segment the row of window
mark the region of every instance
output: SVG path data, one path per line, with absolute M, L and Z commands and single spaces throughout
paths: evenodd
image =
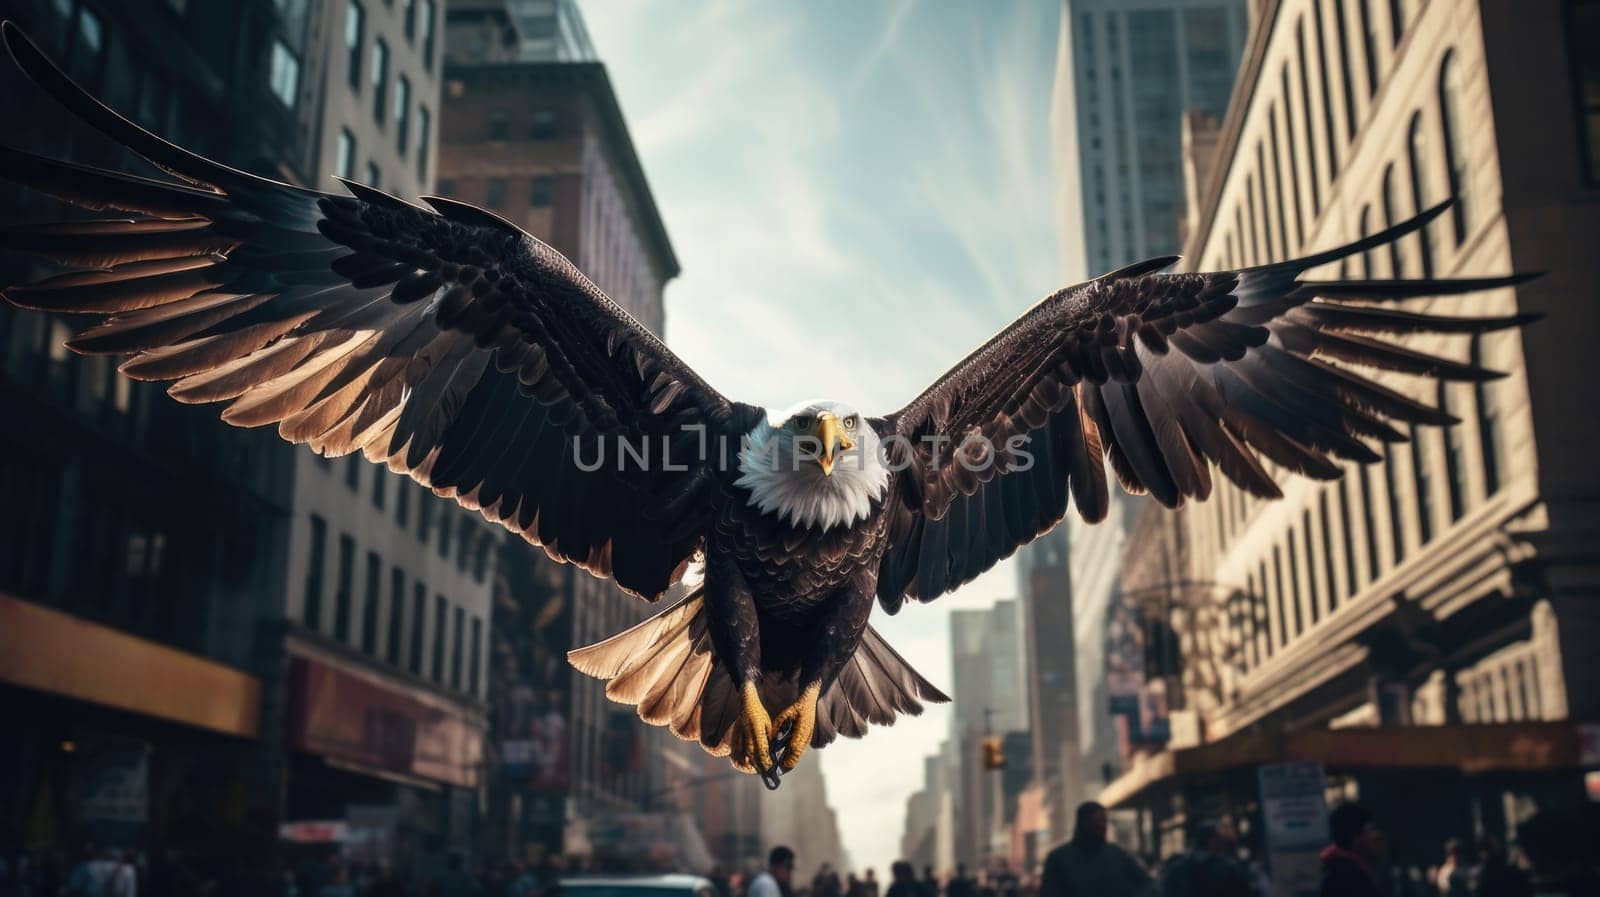
M 392 117 L 397 152 L 403 157 L 408 153 L 415 127 L 418 179 L 426 182 L 432 126 L 431 113 L 425 104 L 416 103 L 415 126 L 412 121 L 413 91 L 410 79 L 403 72 L 394 76 L 391 99 L 391 53 L 387 39 L 374 35 L 366 66 L 362 66 L 366 40 L 366 11 L 360 0 L 347 0 L 345 20 L 345 40 L 347 79 L 350 88 L 359 95 L 365 84 L 370 85 L 372 113 L 376 122 L 384 127 Z M 406 40 L 415 42 L 420 34 L 422 60 L 425 67 L 432 70 L 437 9 L 434 0 L 399 0 L 405 5 L 401 13 Z M 339 176 L 353 179 L 357 154 L 355 137 L 347 129 L 340 132 L 337 164 Z M 369 185 L 380 186 L 380 174 L 375 163 L 369 161 L 366 171 Z
M 484 640 L 483 619 L 451 604 L 444 594 L 433 595 L 430 630 L 429 591 L 424 582 L 408 583 L 404 569 L 395 565 L 385 572 L 383 560 L 374 550 L 365 553 L 360 587 L 363 595 L 357 632 L 353 635 L 358 550 L 353 536 L 341 533 L 337 540 L 331 626 L 332 637 L 366 653 L 443 686 L 481 696 L 481 663 Z M 311 630 L 323 630 L 328 533 L 327 521 L 314 514 L 310 516 L 310 549 L 302 621 Z
M 455 505 L 434 495 L 408 478 L 390 475 L 385 468 L 367 463 L 362 454 L 356 453 L 345 457 L 343 483 L 358 495 L 363 489 L 363 471 L 371 471 L 370 498 L 374 509 L 387 510 L 392 493 L 396 525 L 408 531 L 413 523 L 412 509 L 415 502 L 415 535 L 423 544 L 434 546 L 440 558 L 450 560 L 453 556 L 457 571 L 464 573 L 470 571 L 475 581 L 482 583 L 487 579 L 495 541 L 472 514 L 467 512 L 451 513 Z M 328 469 L 332 466 L 330 459 L 318 456 L 318 462 Z
M 483 205 L 501 212 L 506 210 L 512 184 L 516 184 L 525 191 L 527 205 L 532 208 L 546 208 L 552 205 L 555 180 L 554 175 L 537 175 L 524 179 L 509 179 L 502 177 L 490 177 L 484 181 Z M 443 196 L 454 197 L 459 188 L 455 180 L 445 179 L 438 182 L 438 192 Z

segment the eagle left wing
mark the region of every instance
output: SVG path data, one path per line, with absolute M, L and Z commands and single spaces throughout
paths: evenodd
M 432 197 L 432 211 L 350 182 L 351 196 L 336 196 L 255 176 L 188 152 L 136 126 L 81 90 L 8 22 L 3 39 L 25 73 L 81 119 L 175 177 L 156 179 L 75 165 L 0 146 L 0 176 L 88 209 L 116 212 L 112 219 L 0 229 L 0 247 L 26 251 L 78 269 L 0 292 L 18 307 L 104 317 L 67 343 L 78 352 L 129 356 L 119 370 L 136 379 L 175 382 L 168 393 L 186 403 L 228 402 L 222 419 L 240 426 L 276 425 L 282 436 L 330 456 L 359 451 L 504 526 L 545 551 L 650 600 L 661 596 L 688 565 L 705 529 L 714 459 L 681 444 L 746 429 L 760 411 L 719 394 L 557 251 L 490 212 Z M 620 445 L 665 452 L 671 439 L 674 465 L 622 464 Z
M 1450 380 L 1486 380 L 1498 373 L 1413 350 L 1370 335 L 1480 332 L 1522 325 L 1533 317 L 1439 317 L 1396 309 L 1371 302 L 1463 293 L 1517 284 L 1529 276 L 1458 279 L 1306 281 L 1306 270 L 1403 238 L 1444 211 L 1446 203 L 1361 241 L 1311 256 L 1243 270 L 1193 274 L 1167 274 L 1172 258 L 1141 263 L 1050 295 L 957 365 L 909 405 L 879 423 L 902 472 L 891 543 L 880 568 L 877 597 L 891 614 L 908 598 L 926 602 L 957 588 L 1056 525 L 1065 515 L 1070 494 L 1084 520 L 1097 523 L 1109 510 L 1103 454 L 1123 487 L 1173 508 L 1211 494 L 1211 464 L 1248 493 L 1279 498 L 1282 494 L 1258 456 L 1311 478 L 1336 479 L 1343 470 L 1331 457 L 1371 463 L 1381 459 L 1363 440 L 1405 441 L 1391 421 L 1445 426 L 1455 419 L 1332 361 Z

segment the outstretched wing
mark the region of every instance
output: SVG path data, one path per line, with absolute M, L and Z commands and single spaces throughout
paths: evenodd
M 330 456 L 361 451 L 518 533 L 560 560 L 574 562 L 640 596 L 659 597 L 695 550 L 706 504 L 697 499 L 711 475 L 705 464 L 685 463 L 665 472 L 592 465 L 601 440 L 656 441 L 694 426 L 716 435 L 753 410 L 723 398 L 555 250 L 489 212 L 446 200 L 428 199 L 437 213 L 353 183 L 349 198 L 303 189 L 247 174 L 187 152 L 135 126 L 82 91 L 7 22 L 3 38 L 25 73 L 84 120 L 178 179 L 165 181 L 79 166 L 0 147 L 0 176 L 90 209 L 127 213 L 113 220 L 25 226 L 0 233 L 0 246 L 35 253 L 81 269 L 4 291 L 6 299 L 26 309 L 107 315 L 68 343 L 79 352 L 130 356 L 120 369 L 134 379 L 175 380 L 168 393 L 183 403 L 228 402 L 222 418 L 239 426 L 277 425 L 282 436 Z
M 1259 457 L 1306 476 L 1330 480 L 1341 475 L 1333 457 L 1368 463 L 1381 459 L 1364 440 L 1405 441 L 1392 422 L 1444 425 L 1453 417 L 1375 382 L 1339 362 L 1448 380 L 1484 380 L 1500 375 L 1373 337 L 1409 333 L 1474 333 L 1522 325 L 1532 317 L 1462 318 L 1418 314 L 1373 302 L 1469 292 L 1520 283 L 1524 276 L 1447 280 L 1302 281 L 1312 268 L 1400 239 L 1441 214 L 1443 204 L 1372 237 L 1317 255 L 1244 270 L 1197 274 L 1163 273 L 1176 259 L 1155 259 L 1058 292 L 1042 301 L 885 422 L 901 452 L 903 497 L 877 585 L 880 600 L 891 613 L 907 598 L 930 600 L 974 578 L 1063 519 L 1070 494 L 1085 520 L 1096 523 L 1107 511 L 1108 495 L 1102 453 L 1125 489 L 1174 507 L 1211 493 L 1211 465 L 1253 495 L 1277 499 L 1281 494 Z

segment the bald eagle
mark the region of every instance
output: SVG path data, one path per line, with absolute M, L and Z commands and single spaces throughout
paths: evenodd
M 137 380 L 173 381 L 168 394 L 184 403 L 227 402 L 222 419 L 242 427 L 276 424 L 282 436 L 329 456 L 360 452 L 642 599 L 661 600 L 698 560 L 704 577 L 655 618 L 569 656 L 579 671 L 608 680 L 607 695 L 775 785 L 806 751 L 947 699 L 867 625 L 875 601 L 888 613 L 948 594 L 1062 521 L 1070 501 L 1090 523 L 1108 512 L 1108 466 L 1122 487 L 1173 507 L 1211 494 L 1214 469 L 1252 495 L 1278 498 L 1280 484 L 1261 459 L 1315 479 L 1339 477 L 1336 460 L 1380 461 L 1368 442 L 1403 442 L 1401 424 L 1450 425 L 1453 417 L 1360 374 L 1367 367 L 1447 380 L 1484 381 L 1495 373 L 1383 340 L 1389 334 L 1482 332 L 1524 324 L 1529 316 L 1443 317 L 1396 308 L 1392 301 L 1504 287 L 1523 278 L 1310 280 L 1307 271 L 1393 242 L 1426 226 L 1442 206 L 1346 247 L 1233 272 L 1173 273 L 1174 257 L 1139 263 L 1048 295 L 900 410 L 874 418 L 839 400 L 806 401 L 779 413 L 730 399 L 709 385 L 557 251 L 494 213 L 446 198 L 424 197 L 425 208 L 349 180 L 343 196 L 267 180 L 200 157 L 143 130 L 84 93 L 8 22 L 3 38 L 21 69 L 71 112 L 174 177 L 146 178 L 0 149 L 0 176 L 113 218 L 8 228 L 0 243 L 78 269 L 3 292 L 19 308 L 101 316 L 67 343 L 76 352 L 126 356 L 119 370 Z

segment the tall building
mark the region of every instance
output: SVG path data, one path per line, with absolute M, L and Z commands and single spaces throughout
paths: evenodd
M 1180 115 L 1191 108 L 1219 113 L 1225 108 L 1244 41 L 1247 16 L 1245 0 L 1065 0 L 1052 109 L 1064 273 L 1069 281 L 1081 280 L 1142 259 L 1175 253 L 1180 244 L 1179 223 L 1184 203 L 1180 156 Z
M 439 193 L 495 210 L 565 254 L 626 310 L 654 332 L 663 330 L 663 286 L 680 270 L 603 65 L 597 62 L 523 62 L 476 64 L 454 61 L 446 68 Z M 497 740 L 522 746 L 550 739 L 553 750 L 540 753 L 550 767 L 534 771 L 537 795 L 518 784 L 522 817 L 508 821 L 509 843 L 636 862 L 638 858 L 612 854 L 639 845 L 609 841 L 620 817 L 688 799 L 684 781 L 696 777 L 699 747 L 680 742 L 665 730 L 641 725 L 632 709 L 606 700 L 603 683 L 573 674 L 564 661 L 564 651 L 608 637 L 658 610 L 585 573 L 569 570 L 560 578 L 548 648 L 558 661 L 528 672 L 531 679 L 513 684 L 529 703 L 513 716 L 527 726 L 507 731 L 512 719 L 497 719 Z M 512 570 L 550 564 L 541 551 L 519 543 L 508 543 L 501 559 L 510 583 L 534 581 L 544 574 Z M 513 587 L 507 602 L 522 600 Z
M 522 62 L 591 62 L 597 60 L 597 54 L 592 44 L 576 0 L 508 0 L 519 32 L 518 57 Z
M 1450 197 L 1450 211 L 1400 244 L 1348 260 L 1339 267 L 1348 277 L 1465 276 L 1544 270 L 1539 281 L 1458 299 L 1416 299 L 1414 308 L 1445 314 L 1543 312 L 1549 321 L 1519 332 L 1417 338 L 1411 345 L 1509 373 L 1497 382 L 1426 385 L 1399 374 L 1381 382 L 1461 418 L 1453 428 L 1413 427 L 1409 444 L 1383 446 L 1384 461 L 1323 483 L 1278 473 L 1284 500 L 1255 502 L 1230 485 L 1183 513 L 1191 579 L 1238 597 L 1210 628 L 1227 649 L 1217 692 L 1195 687 L 1184 698 L 1203 717 L 1198 746 L 1174 747 L 1136 764 L 1102 792 L 1104 801 L 1143 811 L 1147 847 L 1172 846 L 1185 813 L 1234 812 L 1260 831 L 1255 765 L 1284 757 L 1320 762 L 1329 793 L 1362 800 L 1384 820 L 1397 875 L 1423 868 L 1446 838 L 1491 834 L 1508 841 L 1516 823 L 1537 808 L 1581 806 L 1593 757 L 1581 745 L 1600 715 L 1597 662 L 1597 476 L 1591 450 L 1600 434 L 1591 358 L 1572 334 L 1596 331 L 1600 264 L 1591 241 L 1600 223 L 1600 133 L 1593 98 L 1600 89 L 1600 7 L 1591 2 L 1281 0 L 1261 4 L 1229 110 L 1218 131 L 1184 252 L 1192 267 L 1211 269 L 1263 263 L 1351 241 Z
M 951 741 L 958 749 L 952 792 L 956 813 L 954 843 L 957 861 L 970 863 L 1005 854 L 1003 788 L 999 771 L 984 768 L 984 739 L 1028 730 L 1028 708 L 1024 675 L 1025 651 L 1020 634 L 1017 602 L 1005 599 L 984 610 L 956 610 L 951 615 L 952 701 Z
M 272 851 L 281 822 L 336 820 L 366 829 L 369 843 L 405 871 L 472 843 L 492 549 L 500 533 L 413 485 L 360 460 L 329 461 L 282 443 L 272 431 L 242 431 L 218 421 L 216 408 L 188 408 L 113 373 L 111 359 L 74 357 L 61 348 L 67 323 L 0 311 L 7 346 L 6 419 L 22 423 L 6 453 L 6 478 L 19 502 L 5 588 L 7 657 L 74 655 L 78 669 L 8 663 L 5 677 L 17 690 L 14 736 L 2 749 L 17 777 L 0 799 L 8 826 L 60 844 L 86 836 L 259 859 Z M 428 183 L 438 89 L 427 58 L 437 29 L 437 5 L 427 0 L 364 7 L 357 1 L 222 4 L 13 0 L 0 5 L 88 88 L 147 128 L 230 164 L 291 182 L 329 187 L 342 135 L 354 135 L 344 172 L 372 181 L 369 163 L 390 173 L 392 187 L 414 195 Z M 16 141 L 41 153 L 121 168 L 124 154 L 68 118 L 5 66 L 7 116 L 27 125 Z M 102 767 L 122 774 L 147 800 L 111 825 L 94 797 L 74 796 L 80 778 Z M 7 220 L 47 220 L 68 214 L 54 203 L 7 188 L 0 197 Z M 30 261 L 6 257 L 6 283 L 36 274 Z
M 1080 737 L 1078 678 L 1075 646 L 1069 525 L 1063 524 L 1019 553 L 1019 601 L 1024 630 L 1030 708 L 1031 758 L 1041 815 L 1039 834 L 1046 846 L 1067 839 L 1073 803 L 1083 791 L 1078 757 Z

